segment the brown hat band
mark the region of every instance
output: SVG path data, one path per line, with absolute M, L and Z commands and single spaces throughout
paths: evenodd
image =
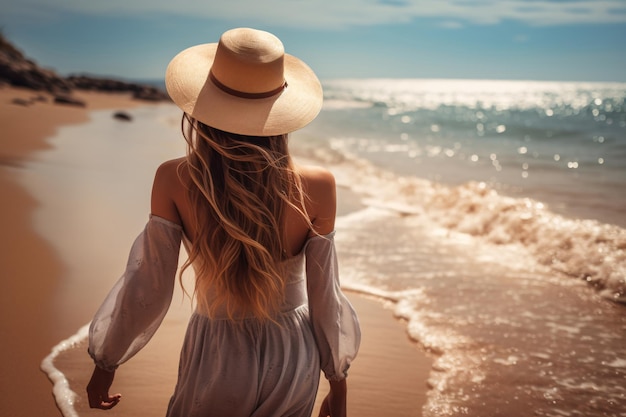
M 210 70 L 209 75 L 210 80 L 221 90 L 228 94 L 241 98 L 248 99 L 258 99 L 267 98 L 275 95 L 283 91 L 287 86 L 287 82 L 285 81 L 277 88 L 266 92 L 254 93 L 244 92 L 230 88 L 219 81 Z

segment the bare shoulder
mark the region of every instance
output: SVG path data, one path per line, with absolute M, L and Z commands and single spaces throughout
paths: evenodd
M 163 176 L 168 177 L 173 175 L 177 177 L 179 168 L 181 165 L 186 163 L 186 157 L 176 158 L 177 159 L 168 160 L 160 164 L 160 165 L 157 169 L 157 176 Z
M 169 160 L 162 163 L 157 169 L 154 179 L 152 191 L 151 206 L 152 213 L 159 216 L 180 224 L 181 220 L 178 211 L 176 201 L 180 199 L 179 195 L 182 189 L 180 176 L 179 172 L 181 164 L 185 164 L 185 158 L 179 158 L 177 159 Z
M 166 191 L 172 187 L 177 188 L 180 184 L 181 165 L 186 163 L 186 157 L 165 161 L 158 167 L 155 175 L 153 187 L 159 190 Z
M 330 233 L 334 229 L 334 225 L 336 213 L 336 187 L 334 175 L 328 170 L 324 168 L 316 166 L 299 166 L 295 169 L 300 173 L 302 180 L 304 189 L 307 195 L 307 210 L 311 218 L 314 228 L 317 233 L 324 234 Z
M 310 190 L 320 189 L 327 191 L 335 188 L 335 178 L 331 171 L 319 166 L 307 165 L 299 165 L 297 168 L 306 187 L 312 189 Z

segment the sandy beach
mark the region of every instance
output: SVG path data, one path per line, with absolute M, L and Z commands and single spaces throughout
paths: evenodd
M 87 101 L 87 107 L 83 108 L 40 102 L 25 106 L 10 103 L 13 98 L 28 98 L 36 96 L 35 92 L 5 87 L 0 89 L 0 190 L 3 202 L 0 214 L 2 230 L 0 260 L 2 283 L 0 331 L 3 340 L 0 351 L 4 359 L 0 376 L 0 392 L 5 393 L 5 400 L 0 403 L 0 416 L 59 416 L 51 391 L 51 384 L 39 368 L 41 361 L 57 343 L 71 335 L 90 318 L 86 313 L 95 309 L 94 301 L 102 298 L 104 293 L 87 294 L 63 289 L 64 279 L 71 265 L 60 255 L 57 242 L 44 239 L 33 227 L 33 212 L 46 209 L 38 197 L 22 187 L 17 178 L 24 174 L 25 164 L 33 154 L 55 145 L 49 141 L 59 127 L 89 122 L 89 111 L 106 109 L 119 110 L 150 104 L 133 100 L 127 95 L 95 93 L 77 93 L 77 97 Z M 417 416 L 426 398 L 428 376 L 433 361 L 407 339 L 404 324 L 394 319 L 391 311 L 380 302 L 350 293 L 350 297 L 361 319 L 363 334 L 362 349 L 351 370 L 349 381 L 349 413 L 355 416 Z M 113 390 L 124 393 L 124 402 L 107 415 L 145 415 L 145 403 L 157 415 L 163 415 L 175 378 L 178 348 L 185 328 L 185 320 L 178 315 L 164 324 L 147 348 L 120 371 Z M 103 414 L 85 407 L 83 388 L 91 372 L 89 359 L 85 353 L 85 370 L 76 370 L 77 379 L 69 381 L 80 396 L 76 408 L 81 416 Z M 340 215 L 355 206 L 352 195 L 339 189 Z M 109 262 L 106 254 L 92 254 L 103 263 Z M 62 309 L 56 296 L 60 291 L 65 291 Z M 117 271 L 126 259 L 120 259 L 118 264 L 108 268 Z M 318 401 L 322 398 L 326 385 L 323 381 Z M 127 252 L 128 246 L 115 251 Z M 99 213 L 91 213 L 95 220 Z M 159 381 L 156 392 L 154 381 Z M 107 223 L 102 229 L 111 228 Z
M 0 296 L 2 309 L 0 354 L 4 358 L 0 380 L 0 391 L 6 394 L 6 401 L 0 402 L 0 414 L 4 416 L 54 416 L 59 414 L 51 397 L 50 384 L 39 369 L 39 363 L 63 334 L 58 329 L 66 329 L 64 325 L 54 320 L 49 295 L 63 278 L 64 265 L 58 258 L 52 245 L 41 239 L 32 227 L 32 213 L 39 205 L 37 198 L 21 188 L 15 180 L 23 164 L 33 152 L 44 150 L 51 146 L 47 139 L 54 135 L 58 127 L 69 124 L 87 122 L 89 110 L 109 108 L 128 108 L 142 104 L 125 95 L 89 93 L 76 93 L 77 98 L 88 100 L 88 106 L 84 108 L 52 104 L 49 96 L 46 102 L 38 102 L 27 107 L 11 103 L 14 98 L 28 99 L 47 95 L 27 90 L 4 87 L 0 90 L 0 193 L 3 203 L 0 209 L 0 227 L 2 231 L 0 242 L 0 261 L 3 291 Z

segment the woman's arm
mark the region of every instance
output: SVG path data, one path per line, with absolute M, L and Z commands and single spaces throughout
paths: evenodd
M 182 232 L 176 207 L 168 196 L 172 182 L 171 177 L 175 164 L 171 162 L 162 165 L 155 176 L 152 200 L 152 213 L 158 217 L 152 217 L 141 234 L 137 238 L 133 244 L 124 274 L 109 293 L 91 322 L 89 340 L 89 352 L 96 364 L 86 390 L 90 407 L 108 410 L 117 405 L 121 398 L 121 394 L 109 395 L 109 390 L 114 379 L 115 368 L 132 356 L 146 344 L 158 327 L 168 308 L 172 294 Z
M 360 331 L 356 314 L 343 294 L 339 286 L 337 262 L 333 240 L 336 215 L 336 183 L 332 173 L 322 168 L 309 168 L 305 177 L 306 190 L 311 206 L 309 212 L 314 213 L 313 224 L 313 236 L 321 235 L 312 239 L 307 248 L 307 287 L 309 298 L 309 306 L 315 332 L 322 359 L 322 368 L 329 379 L 330 389 L 321 406 L 319 417 L 345 417 L 347 413 L 347 392 L 346 371 L 351 361 L 356 355 L 360 341 Z
M 330 385 L 330 390 L 324 400 L 320 409 L 319 417 L 347 417 L 347 387 L 346 378 L 338 381 L 329 381 Z
M 92 376 L 87 386 L 87 393 L 90 407 L 106 410 L 110 409 L 117 405 L 121 398 L 121 394 L 109 395 L 109 390 L 114 379 L 115 371 L 107 371 L 95 366 Z

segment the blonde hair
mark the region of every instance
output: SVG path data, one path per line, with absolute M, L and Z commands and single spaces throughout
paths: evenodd
M 285 285 L 280 263 L 287 257 L 284 221 L 286 207 L 294 208 L 311 226 L 305 207 L 301 178 L 295 170 L 288 152 L 287 134 L 268 137 L 257 137 L 232 134 L 208 126 L 184 113 L 181 126 L 188 145 L 186 166 L 191 180 L 188 195 L 196 231 L 190 246 L 188 259 L 183 266 L 182 271 L 193 264 L 196 275 L 195 297 L 199 308 L 211 318 L 218 308 L 224 308 L 230 320 L 252 315 L 262 320 L 274 318 L 284 300 Z

